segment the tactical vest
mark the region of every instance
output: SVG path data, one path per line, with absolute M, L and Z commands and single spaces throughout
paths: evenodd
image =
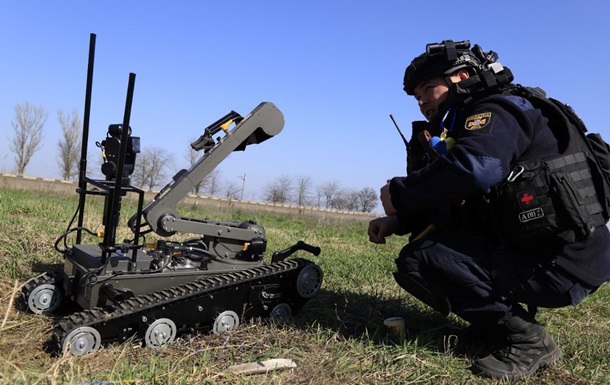
M 583 122 L 569 106 L 546 96 L 543 90 L 512 85 L 509 89 L 510 94 L 523 96 L 548 119 L 548 124 L 559 144 L 560 156 L 545 160 L 537 159 L 514 163 L 506 179 L 493 190 L 492 201 L 497 211 L 502 233 L 512 245 L 527 253 L 541 258 L 556 254 L 566 244 L 585 240 L 593 233 L 596 227 L 606 224 L 610 215 L 610 149 L 598 134 L 586 134 L 587 130 Z

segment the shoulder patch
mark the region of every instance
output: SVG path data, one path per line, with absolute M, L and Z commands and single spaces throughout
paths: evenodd
M 483 128 L 487 126 L 491 120 L 492 112 L 484 112 L 486 113 L 481 113 L 469 116 L 465 121 L 465 129 L 470 130 L 478 130 Z

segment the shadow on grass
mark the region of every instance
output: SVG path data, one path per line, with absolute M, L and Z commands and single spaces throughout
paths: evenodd
M 347 339 L 357 339 L 363 341 L 371 341 L 375 344 L 384 345 L 393 343 L 383 324 L 385 319 L 398 316 L 405 319 L 407 343 L 417 341 L 418 346 L 441 351 L 445 349 L 445 336 L 451 327 L 455 328 L 450 320 L 424 305 L 416 305 L 416 299 L 404 301 L 410 295 L 396 287 L 401 295 L 395 298 L 387 298 L 370 294 L 360 293 L 349 291 L 335 291 L 322 288 L 295 316 L 291 324 L 299 329 L 308 330 L 314 325 L 333 331 Z M 71 314 L 82 310 L 75 303 L 67 302 L 56 313 L 45 315 L 56 323 L 61 319 Z M 43 343 L 44 351 L 54 355 L 59 354 L 57 342 L 51 337 Z M 56 269 L 62 266 L 55 264 L 39 264 L 31 266 L 33 271 L 42 272 Z M 23 300 L 15 302 L 15 306 L 22 311 L 26 311 L 28 305 Z
M 371 341 L 376 344 L 385 344 L 392 343 L 383 324 L 385 319 L 398 316 L 405 319 L 406 331 L 406 342 L 413 342 L 417 340 L 418 345 L 438 350 L 445 350 L 445 336 L 449 333 L 456 331 L 457 327 L 450 319 L 442 317 L 439 313 L 424 305 L 420 306 L 405 307 L 404 301 L 400 298 L 386 299 L 374 295 L 351 292 L 338 292 L 321 288 L 317 295 L 309 301 L 293 320 L 293 324 L 298 327 L 307 328 L 315 325 L 335 331 L 347 339 L 357 339 Z

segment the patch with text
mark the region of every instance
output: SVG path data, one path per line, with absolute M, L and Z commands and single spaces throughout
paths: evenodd
M 543 208 L 535 208 L 535 209 L 519 213 L 519 220 L 523 223 L 524 223 L 544 217 L 544 213 L 542 209 Z
M 479 130 L 485 127 L 490 123 L 492 114 L 491 112 L 484 112 L 486 113 L 481 113 L 469 116 L 465 122 L 465 128 L 468 130 Z

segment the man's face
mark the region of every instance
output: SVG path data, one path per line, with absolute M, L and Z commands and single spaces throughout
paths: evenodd
M 429 121 L 435 116 L 438 111 L 438 106 L 446 99 L 448 90 L 449 89 L 444 78 L 440 77 L 436 77 L 428 80 L 426 80 L 419 84 L 414 89 L 414 96 L 418 102 L 420 110 L 426 119 Z

